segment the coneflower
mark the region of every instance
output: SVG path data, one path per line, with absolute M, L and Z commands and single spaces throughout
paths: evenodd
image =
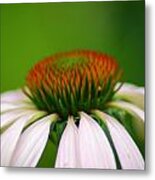
M 56 140 L 56 154 L 52 153 L 51 165 L 57 168 L 91 168 L 114 169 L 144 169 L 144 88 L 127 83 L 121 83 L 120 80 L 122 73 L 114 58 L 104 54 L 92 51 L 84 50 L 79 50 L 70 52 L 56 54 L 41 61 L 34 66 L 27 75 L 25 87 L 21 89 L 4 93 L 1 96 L 1 166 L 36 167 L 42 158 L 47 155 L 46 147 L 49 142 L 54 142 L 54 136 Z M 52 164 L 52 159 L 54 159 L 54 164 Z

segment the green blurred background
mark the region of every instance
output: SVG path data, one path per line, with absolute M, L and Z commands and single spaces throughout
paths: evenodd
M 145 58 L 144 23 L 145 9 L 144 1 L 128 1 L 124 2 L 93 2 L 55 3 L 33 4 L 0 4 L 1 34 L 1 92 L 23 86 L 25 82 L 25 77 L 30 68 L 38 61 L 54 53 L 62 51 L 68 51 L 74 49 L 91 49 L 107 53 L 115 57 L 124 71 L 123 80 L 141 85 L 144 85 Z

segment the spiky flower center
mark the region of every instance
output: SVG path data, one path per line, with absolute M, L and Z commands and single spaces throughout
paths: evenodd
M 56 112 L 62 117 L 67 117 L 68 115 L 72 115 L 76 116 L 79 111 L 84 111 L 89 112 L 90 110 L 95 108 L 102 109 L 107 101 L 110 100 L 114 93 L 114 87 L 116 83 L 120 77 L 120 71 L 116 62 L 113 58 L 108 56 L 104 54 L 91 51 L 77 50 L 79 51 L 75 51 L 64 53 L 60 53 L 53 56 L 47 58 L 40 62 L 35 65 L 29 73 L 26 81 L 31 93 L 30 97 L 39 109 L 45 110 L 51 113 Z

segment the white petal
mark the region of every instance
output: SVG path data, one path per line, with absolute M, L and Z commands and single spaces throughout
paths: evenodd
M 100 127 L 95 120 L 94 120 L 89 116 L 83 112 L 80 113 L 81 116 L 79 128 L 79 143 L 80 163 L 80 167 L 83 168 L 93 168 L 112 169 L 116 169 L 116 165 L 114 155 L 108 140 L 104 132 Z
M 9 126 L 21 117 L 25 115 L 31 115 L 31 114 L 36 112 L 36 113 L 39 111 L 35 110 L 30 110 L 22 109 L 20 110 L 18 109 L 13 111 L 7 112 L 1 115 L 1 129 L 6 128 L 8 126 Z
M 144 95 L 144 87 L 140 86 L 137 86 L 133 84 L 125 82 L 125 84 L 124 82 L 120 89 L 120 91 L 138 91 L 139 93 L 143 93 Z M 117 83 L 115 88 L 117 89 L 121 84 L 121 82 Z
M 97 115 L 106 123 L 109 130 L 116 150 L 122 167 L 124 169 L 144 169 L 144 161 L 142 156 L 139 150 L 134 142 L 128 133 L 125 129 L 117 120 L 110 116 L 102 112 L 98 111 L 97 110 Z
M 143 87 L 139 87 L 128 83 L 124 83 L 123 85 L 115 95 L 114 97 L 118 98 L 123 99 L 132 103 L 143 109 L 144 109 L 144 89 Z M 119 87 L 120 84 L 119 82 L 116 86 L 116 90 L 118 86 Z
M 137 116 L 142 120 L 143 123 L 145 118 L 144 117 L 144 111 L 139 108 L 136 106 L 130 103 L 122 101 L 114 101 L 112 102 L 111 102 L 107 105 L 111 106 L 120 107 L 118 108 L 124 109 L 132 113 L 133 115 L 133 113 Z
M 49 133 L 50 127 L 51 122 L 55 119 L 55 115 L 50 115 L 34 123 L 28 128 L 24 131 L 19 140 L 15 149 L 13 157 L 11 161 L 11 165 L 13 166 L 24 167 L 35 167 L 40 158 L 43 151 L 47 142 Z
M 22 108 L 27 109 L 36 109 L 35 105 L 34 105 L 31 103 L 17 102 L 19 103 L 2 102 L 1 105 L 1 111 L 0 109 L 1 113 L 1 114 L 6 112 L 18 109 L 24 109 Z
M 29 98 L 25 95 L 21 89 L 17 89 L 19 90 L 9 91 L 1 94 L 1 102 L 10 102 L 25 101 L 30 101 Z
M 77 127 L 74 122 L 73 117 L 69 117 L 67 125 L 62 135 L 59 146 L 58 150 L 58 154 L 57 155 L 55 167 L 58 168 L 77 168 L 78 166 L 78 156 L 77 137 L 78 133 L 77 131 Z
M 1 135 L 1 165 L 4 166 L 8 166 L 10 165 L 10 161 L 11 159 L 15 148 L 21 133 L 25 125 L 32 117 L 35 118 L 35 114 L 33 113 L 31 113 L 31 114 L 20 117 L 16 122 Z
M 145 132 L 144 115 L 144 111 L 141 110 L 141 109 L 134 105 L 126 102 L 120 101 L 114 101 L 110 103 L 109 102 L 109 106 L 117 107 L 127 111 L 130 114 L 134 117 L 136 118 L 131 118 L 130 121 L 131 126 L 132 124 L 132 129 L 135 133 L 135 134 L 137 137 L 139 142 L 140 142 L 144 143 L 145 137 Z

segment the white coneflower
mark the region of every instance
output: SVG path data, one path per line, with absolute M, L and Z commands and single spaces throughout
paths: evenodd
M 144 88 L 126 83 L 119 83 L 122 72 L 113 58 L 103 54 L 91 51 L 78 50 L 70 52 L 57 54 L 53 56 L 49 57 L 35 65 L 28 75 L 26 81 L 26 86 L 22 89 L 8 92 L 1 94 L 1 166 L 31 167 L 39 167 L 74 168 L 90 168 L 113 169 L 144 169 Z

